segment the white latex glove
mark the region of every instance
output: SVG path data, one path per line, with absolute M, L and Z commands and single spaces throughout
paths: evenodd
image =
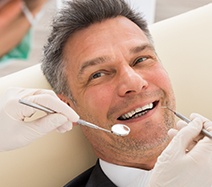
M 14 149 L 22 147 L 31 143 L 36 139 L 41 137 L 51 131 L 56 129 L 60 132 L 65 132 L 72 129 L 72 123 L 78 121 L 79 117 L 69 106 L 60 100 L 54 92 L 50 90 L 38 89 L 11 88 L 10 88 L 0 99 L 0 151 L 5 151 Z M 33 108 L 19 103 L 19 99 L 24 99 L 28 101 L 36 103 L 48 107 L 59 113 L 49 114 L 41 118 L 28 122 L 22 121 L 27 117 L 32 116 L 37 110 Z
M 159 157 L 155 166 L 153 170 L 150 178 L 148 187 L 212 187 L 212 139 L 199 135 L 201 130 L 203 127 L 212 133 L 212 122 L 202 116 L 196 114 L 192 114 L 191 117 L 192 122 L 187 125 L 183 121 L 179 121 L 177 125 L 181 127 L 185 126 L 185 127 L 180 130 L 167 147 Z

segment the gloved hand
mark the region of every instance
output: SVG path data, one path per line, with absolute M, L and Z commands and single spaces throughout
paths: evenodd
M 199 134 L 203 127 L 210 132 L 212 132 L 212 122 L 202 116 L 196 114 L 192 114 L 191 117 L 192 122 L 187 125 L 183 121 L 179 121 L 177 124 L 178 127 L 186 126 L 180 130 L 160 156 L 159 156 L 150 178 L 148 187 L 208 187 L 212 187 L 212 139 Z M 173 134 L 173 130 L 171 130 L 171 134 Z
M 78 121 L 79 117 L 69 106 L 60 100 L 54 92 L 50 90 L 38 89 L 11 88 L 10 88 L 0 99 L 0 117 L 1 121 L 0 126 L 0 151 L 5 151 L 14 149 L 19 148 L 31 143 L 36 139 L 56 129 L 60 132 L 65 132 L 72 129 L 72 123 Z M 22 99 L 42 105 L 52 109 L 58 113 L 53 114 L 49 114 L 42 117 L 33 121 L 25 122 L 24 119 L 33 115 L 37 110 L 33 108 L 19 103 L 19 99 Z

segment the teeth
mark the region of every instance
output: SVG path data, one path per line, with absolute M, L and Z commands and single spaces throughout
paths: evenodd
M 126 119 L 130 118 L 134 117 L 132 118 L 138 117 L 145 114 L 146 113 L 148 112 L 144 110 L 151 109 L 153 108 L 153 103 L 149 103 L 151 104 L 148 104 L 142 107 L 136 108 L 136 109 L 125 114 L 121 116 L 122 119 Z M 136 114 L 137 113 L 139 114 Z

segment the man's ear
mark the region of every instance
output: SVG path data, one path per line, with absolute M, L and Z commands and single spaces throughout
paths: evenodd
M 73 109 L 75 109 L 75 106 L 73 102 L 70 98 L 68 98 L 62 94 L 57 94 L 58 97 L 69 106 Z

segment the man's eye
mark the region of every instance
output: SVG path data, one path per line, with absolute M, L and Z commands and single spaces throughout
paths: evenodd
M 106 74 L 102 72 L 98 72 L 94 74 L 91 76 L 91 79 L 95 79 L 101 77 L 105 75 Z
M 147 57 L 140 57 L 142 58 L 138 58 L 135 62 L 135 64 L 140 63 L 148 59 Z

